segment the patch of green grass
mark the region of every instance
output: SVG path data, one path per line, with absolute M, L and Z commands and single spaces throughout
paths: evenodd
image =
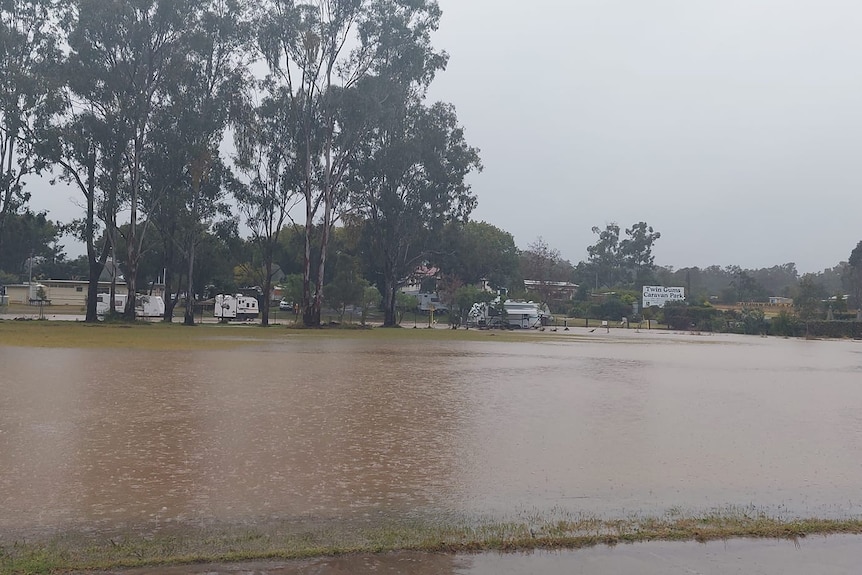
M 701 515 L 669 514 L 663 517 L 604 520 L 592 517 L 563 520 L 556 518 L 543 522 L 489 522 L 457 524 L 414 521 L 399 521 L 377 525 L 332 524 L 308 527 L 283 525 L 249 529 L 187 530 L 174 534 L 106 539 L 71 536 L 38 543 L 0 544 L 0 575 L 53 573 L 209 562 L 230 562 L 266 559 L 294 559 L 355 553 L 378 553 L 402 550 L 433 552 L 513 551 L 537 549 L 575 549 L 594 546 L 662 540 L 671 541 L 704 541 L 737 538 L 776 538 L 795 539 L 815 534 L 862 534 L 862 519 L 829 520 L 816 518 L 783 520 L 762 515 L 731 510 Z
M 263 328 L 256 324 L 201 324 L 191 327 L 180 323 L 146 322 L 127 323 L 122 321 L 93 324 L 67 321 L 9 321 L 0 321 L 0 345 L 26 347 L 103 348 L 119 348 L 161 350 L 223 349 L 258 344 L 262 342 L 283 340 L 289 336 L 315 338 L 339 338 L 379 340 L 500 341 L 536 341 L 537 332 L 395 328 L 352 329 L 332 328 L 308 329 L 278 326 Z M 549 339 L 552 334 L 540 334 Z

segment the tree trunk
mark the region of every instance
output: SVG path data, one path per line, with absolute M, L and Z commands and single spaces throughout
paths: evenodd
M 98 281 L 101 274 L 102 268 L 95 259 L 91 259 L 89 263 L 89 271 L 86 314 L 85 323 L 94 323 L 98 322 L 98 318 L 96 310 L 96 306 L 98 297 Z
M 322 236 L 320 244 L 320 249 L 319 262 L 317 272 L 317 280 L 315 283 L 315 288 L 316 292 L 313 299 L 313 318 L 316 322 L 316 326 L 320 324 L 322 309 L 323 290 L 326 258 L 326 255 L 330 233 L 331 205 L 327 205 L 325 209 L 324 222 Z
M 313 226 L 313 217 L 311 213 L 311 205 L 309 199 L 307 203 L 306 215 L 305 236 L 303 267 L 303 292 L 302 296 L 303 324 L 307 327 L 319 326 L 319 314 L 315 320 L 313 303 L 311 297 L 311 237 Z
M 189 246 L 188 259 L 186 305 L 184 316 L 184 325 L 190 326 L 195 325 L 194 316 L 194 287 L 193 276 L 195 256 L 195 242 L 193 238 Z
M 177 302 L 177 300 L 171 287 L 173 283 L 173 277 L 174 273 L 171 264 L 165 266 L 163 279 L 164 283 L 164 287 L 165 311 L 163 317 L 163 321 L 167 323 L 172 323 L 174 310 Z
M 391 278 L 387 278 L 384 290 L 384 320 L 383 327 L 394 327 L 398 325 L 397 320 L 396 309 L 397 297 L 396 299 L 397 283 Z
M 269 253 L 267 255 L 264 269 L 265 275 L 262 288 L 263 290 L 262 299 L 260 303 L 261 315 L 261 327 L 269 327 L 269 316 L 271 304 L 272 274 L 272 261 L 273 257 L 270 249 L 268 248 Z
M 87 204 L 87 212 L 85 224 L 85 238 L 87 250 L 89 271 L 87 303 L 85 321 L 87 323 L 98 323 L 97 305 L 98 293 L 98 282 L 104 267 L 110 248 L 109 242 L 105 242 L 101 254 L 97 256 L 95 244 L 95 193 L 96 179 L 95 175 L 96 165 L 96 154 L 95 147 L 91 144 L 88 158 L 86 192 Z

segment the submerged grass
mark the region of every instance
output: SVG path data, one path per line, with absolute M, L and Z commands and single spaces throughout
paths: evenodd
M 489 522 L 462 525 L 415 521 L 366 526 L 344 524 L 307 527 L 287 523 L 264 528 L 185 531 L 173 534 L 103 538 L 72 535 L 57 537 L 49 541 L 0 543 L 0 574 L 43 574 L 199 563 L 220 563 L 272 559 L 297 559 L 358 553 L 378 553 L 396 551 L 447 552 L 516 551 L 539 549 L 576 549 L 600 545 L 654 541 L 705 541 L 738 538 L 781 538 L 794 540 L 816 534 L 862 534 L 862 519 L 835 520 L 814 518 L 786 520 L 760 515 L 732 511 L 696 516 L 672 514 L 659 518 L 632 518 L 621 520 L 606 520 L 590 517 L 542 522 Z

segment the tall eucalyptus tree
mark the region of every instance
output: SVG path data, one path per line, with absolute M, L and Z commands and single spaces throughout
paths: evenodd
M 230 173 L 220 156 L 219 147 L 234 110 L 244 101 L 249 78 L 247 57 L 250 32 L 246 4 L 233 0 L 200 0 L 189 15 L 186 27 L 188 53 L 172 72 L 173 79 L 160 106 L 155 110 L 152 149 L 147 152 L 144 206 L 152 215 L 157 215 L 164 242 L 166 285 L 176 271 L 174 253 L 179 252 L 186 265 L 185 274 L 187 301 L 184 324 L 194 324 L 193 294 L 197 293 L 194 283 L 196 246 L 218 213 L 227 213 L 223 200 Z M 166 308 L 165 319 L 170 322 L 175 297 Z
M 409 67 L 416 59 L 405 59 L 403 67 L 398 57 L 414 50 L 431 54 L 430 35 L 437 25 L 441 11 L 433 0 L 266 0 L 259 18 L 258 44 L 269 71 L 265 84 L 267 90 L 282 92 L 289 101 L 295 128 L 296 156 L 300 176 L 299 189 L 304 207 L 305 245 L 303 279 L 303 320 L 306 325 L 319 325 L 329 238 L 340 208 L 346 197 L 344 186 L 352 155 L 373 126 L 370 122 L 345 110 L 356 103 L 354 92 L 361 81 L 385 68 L 397 69 L 405 76 L 425 72 L 424 67 L 417 71 Z M 314 226 L 321 228 L 316 262 L 312 262 Z M 404 31 L 390 28 L 396 16 L 403 25 Z M 397 50 L 392 50 L 395 42 L 405 43 Z M 445 56 L 433 55 L 444 61 Z
M 234 192 L 240 211 L 244 214 L 246 223 L 252 234 L 251 241 L 261 256 L 262 271 L 261 278 L 263 297 L 261 304 L 262 326 L 268 326 L 275 253 L 279 246 L 279 239 L 291 209 L 298 203 L 300 174 L 297 159 L 297 143 L 293 129 L 295 125 L 295 111 L 292 106 L 293 100 L 282 90 L 264 98 L 260 105 L 247 111 L 247 117 L 237 125 L 235 165 L 249 178 L 247 182 L 237 183 Z
M 451 221 L 465 222 L 477 202 L 464 178 L 471 172 L 481 168 L 477 149 L 468 146 L 453 107 L 440 102 L 428 107 L 417 97 L 401 102 L 397 102 L 380 119 L 380 126 L 354 157 L 355 166 L 352 170 L 352 202 L 356 210 L 370 222 L 365 227 L 382 279 L 384 306 L 384 326 L 397 325 L 396 304 L 396 291 L 421 261 L 442 256 L 434 251 L 440 245 L 444 226 Z
M 110 109 L 94 106 L 89 109 L 83 110 L 72 107 L 66 121 L 58 127 L 61 145 L 55 158 L 56 163 L 62 168 L 61 177 L 80 191 L 85 199 L 85 216 L 74 223 L 73 232 L 86 246 L 88 266 L 88 290 L 85 322 L 98 322 L 96 307 L 99 279 L 110 254 L 115 236 L 112 232 L 117 229 L 116 218 L 124 147 L 121 135 L 125 128 L 124 122 L 112 115 Z M 100 227 L 98 219 L 105 223 L 105 234 L 97 234 Z M 69 67 L 66 72 L 74 72 L 74 68 Z
M 130 218 L 122 233 L 127 247 L 125 262 L 125 279 L 129 296 L 126 303 L 125 316 L 131 319 L 135 317 L 135 301 L 138 262 L 148 223 L 140 212 L 141 191 L 144 184 L 144 157 L 153 123 L 154 110 L 164 98 L 168 87 L 173 80 L 172 73 L 179 68 L 189 51 L 188 24 L 198 0 L 75 0 L 75 11 L 69 40 L 70 54 L 78 73 L 71 78 L 70 86 L 75 98 L 83 103 L 84 108 L 98 107 L 125 123 L 128 129 L 120 131 L 117 146 L 123 148 L 123 170 L 120 190 Z M 116 234 L 121 228 L 115 225 L 116 214 L 106 214 L 106 224 L 114 228 L 108 234 Z
M 24 177 L 41 172 L 48 164 L 44 147 L 47 142 L 52 118 L 65 107 L 60 79 L 57 68 L 62 59 L 60 50 L 61 34 L 59 30 L 59 3 L 55 0 L 3 0 L 0 4 L 0 251 L 2 247 L 3 230 L 8 216 L 23 206 L 29 198 L 24 188 Z

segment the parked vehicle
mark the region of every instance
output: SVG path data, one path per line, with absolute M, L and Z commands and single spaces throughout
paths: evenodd
M 136 317 L 163 317 L 165 310 L 165 303 L 161 296 L 141 294 L 137 294 L 135 300 Z M 98 316 L 105 316 L 111 308 L 110 303 L 110 294 L 106 293 L 97 294 L 96 311 Z M 113 309 L 116 313 L 121 314 L 124 312 L 127 299 L 127 294 L 115 294 Z
M 538 328 L 549 324 L 553 319 L 546 305 L 529 301 L 505 300 L 501 306 L 500 297 L 489 303 L 478 303 L 473 305 L 468 315 L 468 325 L 483 328 L 497 328 L 520 329 Z
M 219 294 L 215 296 L 214 313 L 214 317 L 223 322 L 234 320 L 242 321 L 257 318 L 259 311 L 259 304 L 256 298 L 240 294 L 232 295 Z
M 293 302 L 288 301 L 284 299 L 283 299 L 279 301 L 278 309 L 281 311 L 292 311 L 294 310 L 294 306 Z
M 432 309 L 436 313 L 444 313 L 448 312 L 448 307 L 441 302 L 438 295 L 434 293 L 421 292 L 413 295 L 417 298 L 419 311 L 426 313 L 429 313 Z

